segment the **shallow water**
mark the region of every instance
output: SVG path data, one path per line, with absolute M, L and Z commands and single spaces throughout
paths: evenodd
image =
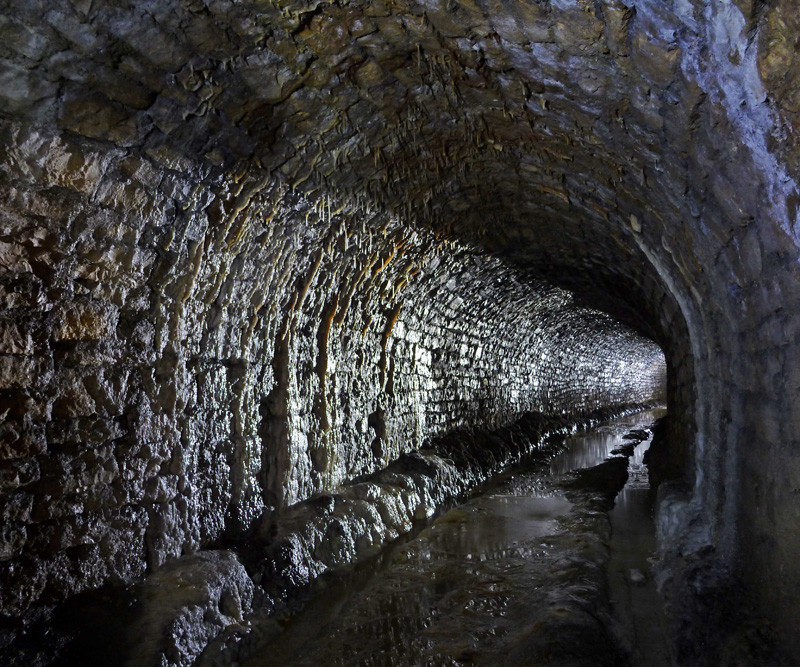
M 501 495 L 485 495 L 478 501 L 455 508 L 439 517 L 421 538 L 429 544 L 430 548 L 449 554 L 463 555 L 466 559 L 500 557 L 510 548 L 531 539 L 554 533 L 558 528 L 558 518 L 569 511 L 572 504 L 560 495 L 548 497 Z
M 380 561 L 338 577 L 324 578 L 317 585 L 318 595 L 301 614 L 261 630 L 262 642 L 241 664 L 251 667 L 274 665 L 391 665 L 396 667 L 414 665 L 507 664 L 510 655 L 526 664 L 526 647 L 544 620 L 570 611 L 558 601 L 568 598 L 589 566 L 580 554 L 597 541 L 585 531 L 587 509 L 576 508 L 554 484 L 559 474 L 602 462 L 612 450 L 626 443 L 621 436 L 651 424 L 657 416 L 651 411 L 619 419 L 590 433 L 569 438 L 567 451 L 548 464 L 522 466 L 497 476 L 474 497 L 439 515 L 411 540 L 388 548 Z
M 637 445 L 629 462 L 629 480 L 618 496 L 610 516 L 612 526 L 611 557 L 608 567 L 608 577 L 612 607 L 620 638 L 628 647 L 631 663 L 645 667 L 669 667 L 677 663 L 663 606 L 663 602 L 656 589 L 651 570 L 650 561 L 655 555 L 657 545 L 647 469 L 642 459 L 650 444 L 649 439 Z
M 612 455 L 612 450 L 628 442 L 621 437 L 633 430 L 637 430 L 647 428 L 657 419 L 666 414 L 666 409 L 658 408 L 637 413 L 616 419 L 593 430 L 572 437 L 567 440 L 567 449 L 551 460 L 550 467 L 551 474 L 556 475 L 597 465 Z M 643 451 L 636 453 L 639 470 L 643 466 L 642 461 Z

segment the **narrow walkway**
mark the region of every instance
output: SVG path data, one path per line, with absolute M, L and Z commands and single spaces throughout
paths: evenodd
M 608 568 L 611 601 L 620 639 L 630 651 L 630 662 L 637 667 L 673 667 L 676 663 L 673 643 L 669 639 L 670 635 L 661 598 L 656 589 L 649 560 L 655 555 L 656 539 L 647 469 L 642 460 L 651 442 L 651 437 L 636 446 L 633 456 L 629 460 L 629 480 L 618 496 L 610 517 L 612 526 L 611 557 Z

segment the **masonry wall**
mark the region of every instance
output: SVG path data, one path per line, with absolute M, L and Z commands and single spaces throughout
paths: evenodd
M 431 432 L 509 417 L 533 406 L 559 411 L 575 405 L 567 384 L 580 387 L 581 402 L 616 401 L 624 393 L 614 349 L 630 335 L 527 278 L 530 271 L 570 288 L 578 301 L 610 312 L 659 344 L 667 357 L 674 458 L 683 486 L 661 510 L 662 552 L 677 563 L 714 561 L 684 592 L 746 581 L 791 648 L 800 613 L 798 543 L 798 301 L 798 19 L 793 0 L 599 1 L 476 3 L 357 2 L 310 7 L 300 2 L 84 2 L 19 0 L 0 17 L 0 103 L 2 151 L 2 351 L 4 601 L 13 614 L 105 580 L 135 577 L 182 552 L 241 531 L 262 515 L 387 461 Z M 631 342 L 628 390 L 646 395 L 636 378 L 652 348 Z M 583 344 L 604 351 L 585 365 Z M 77 564 L 102 562 L 87 575 Z
M 526 279 L 495 260 L 362 209 L 343 208 L 333 198 L 300 196 L 256 168 L 236 179 L 190 166 L 5 122 L 1 128 L 10 150 L 2 164 L 2 299 L 0 381 L 4 409 L 0 604 L 6 619 L 32 618 L 71 595 L 107 582 L 131 582 L 177 556 L 241 535 L 268 514 L 382 467 L 431 438 L 457 427 L 502 426 L 530 410 L 562 415 L 662 398 L 666 367 L 659 347 L 605 316 L 576 306 L 565 291 Z

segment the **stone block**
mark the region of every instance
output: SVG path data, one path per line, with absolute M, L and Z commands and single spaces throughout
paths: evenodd
M 30 262 L 32 258 L 29 248 L 22 244 L 14 242 L 9 243 L 4 241 L 0 241 L 0 275 L 7 276 L 22 273 L 31 273 L 33 270 Z
M 62 105 L 60 123 L 63 128 L 75 133 L 89 138 L 107 141 L 119 146 L 130 146 L 137 142 L 139 138 L 138 118 L 129 111 L 105 98 L 98 96 L 87 97 L 73 96 L 66 99 Z
M 53 48 L 46 31 L 34 29 L 13 17 L 4 15 L 0 20 L 0 41 L 4 48 L 23 56 L 33 62 L 40 61 L 48 51 Z
M 142 612 L 136 623 L 136 635 L 145 638 L 134 648 L 128 664 L 164 664 L 187 667 L 195 662 L 209 642 L 227 627 L 242 622 L 245 616 L 252 608 L 254 586 L 246 571 L 233 553 L 226 551 L 209 551 L 183 557 L 161 568 L 147 579 L 141 588 Z
M 56 323 L 53 335 L 54 340 L 61 341 L 96 340 L 109 337 L 114 334 L 118 316 L 117 310 L 101 303 L 85 303 L 77 302 L 59 307 L 56 316 Z
M 30 355 L 34 353 L 34 336 L 36 333 L 36 322 L 32 320 L 23 317 L 13 318 L 0 316 L 0 354 Z
M 0 59 L 0 107 L 8 113 L 22 117 L 33 112 L 37 106 L 45 104 L 45 100 L 54 98 L 57 90 L 57 84 L 46 79 L 41 72 L 28 70 L 6 60 Z
M 53 140 L 48 144 L 48 148 L 43 165 L 49 183 L 54 186 L 67 188 L 90 196 L 96 188 L 104 171 L 107 160 L 99 153 L 87 151 L 82 148 L 76 143 L 66 139 L 59 138 Z
M 795 9 L 790 2 L 776 2 L 765 13 L 765 19 L 759 31 L 758 68 L 762 81 L 781 107 L 794 113 L 800 112 L 800 95 L 797 83 L 800 79 L 800 59 L 797 54 L 796 37 L 800 24 Z
M 0 389 L 28 389 L 46 380 L 49 374 L 49 366 L 47 358 L 4 354 L 0 354 Z
M 39 463 L 36 458 L 28 458 L 26 459 L 19 459 L 0 461 L 0 492 L 4 495 L 11 493 L 22 487 L 32 484 L 40 480 L 41 476 L 41 471 Z

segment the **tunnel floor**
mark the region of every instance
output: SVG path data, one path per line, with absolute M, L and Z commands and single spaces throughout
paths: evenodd
M 240 662 L 248 667 L 275 665 L 461 665 L 558 664 L 569 665 L 673 665 L 661 607 L 646 562 L 655 547 L 653 526 L 649 516 L 641 456 L 649 444 L 649 428 L 665 410 L 650 410 L 618 419 L 594 430 L 568 439 L 564 451 L 549 462 L 520 465 L 494 478 L 469 499 L 440 513 L 410 540 L 392 547 L 379 559 L 338 578 L 322 577 L 314 597 L 303 612 L 290 618 L 265 620 L 250 633 L 251 646 Z M 632 473 L 615 510 L 608 515 L 625 480 L 626 467 Z M 626 464 L 623 454 L 633 455 Z
M 651 437 L 638 444 L 629 459 L 629 479 L 618 495 L 610 515 L 612 530 L 608 578 L 613 614 L 617 629 L 616 635 L 625 645 L 632 664 L 653 667 L 669 667 L 678 663 L 662 601 L 658 593 L 651 573 L 650 562 L 657 548 L 655 527 L 653 519 L 648 471 L 643 459 L 650 444 Z

